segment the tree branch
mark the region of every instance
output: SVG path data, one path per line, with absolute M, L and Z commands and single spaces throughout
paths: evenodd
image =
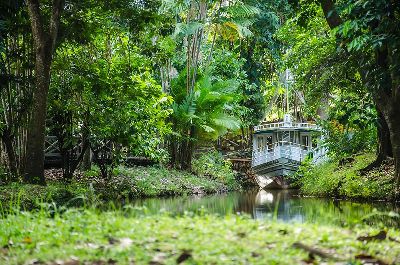
M 57 37 L 60 21 L 61 13 L 63 8 L 64 2 L 63 0 L 53 0 L 52 11 L 52 13 L 50 21 L 49 32 L 51 54 L 53 52 L 55 48 L 55 44 Z
M 343 22 L 338 13 L 336 10 L 334 1 L 332 0 L 320 0 L 320 3 L 324 13 L 326 19 L 328 24 L 331 29 L 335 28 L 343 23 Z
M 44 31 L 43 23 L 42 21 L 40 9 L 40 5 L 38 0 L 27 0 L 28 12 L 31 19 L 31 25 L 36 48 L 37 47 L 39 47 L 41 43 L 44 43 L 45 36 Z

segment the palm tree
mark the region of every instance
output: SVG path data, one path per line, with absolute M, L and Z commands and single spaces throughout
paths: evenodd
M 175 99 L 173 106 L 172 120 L 174 133 L 170 141 L 170 147 L 171 161 L 174 166 L 183 169 L 190 169 L 195 144 L 209 140 L 214 140 L 228 131 L 240 128 L 240 120 L 232 114 L 233 109 L 240 98 L 237 93 L 238 87 L 238 83 L 234 80 L 217 80 L 213 78 L 211 72 L 208 71 L 200 77 L 196 83 L 192 92 L 186 93 L 186 87 L 178 81 L 185 78 L 186 74 L 182 74 L 173 85 L 171 92 Z

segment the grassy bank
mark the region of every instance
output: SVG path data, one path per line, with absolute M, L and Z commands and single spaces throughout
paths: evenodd
M 360 241 L 356 237 L 376 234 L 379 230 L 368 227 L 343 228 L 300 224 L 296 225 L 254 220 L 238 216 L 219 217 L 212 215 L 202 215 L 173 217 L 166 215 L 149 216 L 141 215 L 134 209 L 106 212 L 100 212 L 93 210 L 71 209 L 61 214 L 50 215 L 46 211 L 35 213 L 19 213 L 0 220 L 0 264 L 138 264 L 176 264 L 180 262 L 187 264 L 297 264 L 318 263 L 323 260 L 329 264 L 361 264 L 362 259 L 380 260 L 381 264 L 400 264 L 400 252 L 399 243 L 394 240 L 400 239 L 400 231 L 387 230 L 388 237 L 384 240 Z M 304 250 L 307 246 L 313 249 Z
M 215 193 L 238 189 L 240 186 L 234 180 L 219 178 L 212 175 L 205 175 L 201 174 L 195 175 L 185 171 L 181 171 L 159 167 L 137 167 L 131 168 L 119 167 L 115 171 L 113 176 L 108 180 L 101 179 L 97 170 L 93 170 L 77 177 L 70 183 L 65 183 L 59 180 L 49 180 L 46 186 L 13 183 L 8 185 L 0 186 L 0 200 L 5 208 L 9 205 L 20 205 L 27 208 L 37 208 L 41 202 L 54 202 L 59 205 L 79 206 L 87 202 L 91 204 L 95 202 L 114 201 L 119 201 L 141 197 L 170 196 L 178 195 L 205 194 Z
M 394 168 L 390 161 L 386 161 L 382 166 L 371 171 L 365 174 L 360 174 L 360 170 L 367 166 L 375 159 L 375 155 L 371 153 L 364 153 L 366 154 L 357 155 L 349 159 L 344 163 L 339 163 L 339 161 L 333 161 L 312 167 L 310 166 L 303 166 L 301 169 L 303 176 L 299 181 L 301 188 L 301 192 L 306 195 L 330 197 L 336 197 L 353 199 L 374 200 L 390 200 L 394 199 L 394 178 L 393 176 Z

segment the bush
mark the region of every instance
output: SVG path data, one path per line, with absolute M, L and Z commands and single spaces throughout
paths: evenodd
M 296 188 L 300 187 L 302 184 L 302 179 L 313 167 L 313 161 L 312 157 L 307 157 L 306 159 L 302 161 L 301 165 L 298 167 L 297 171 L 293 174 L 288 176 L 288 179 L 291 187 Z
M 367 153 L 355 156 L 351 163 L 340 165 L 339 161 L 337 160 L 310 167 L 308 171 L 304 171 L 304 175 L 299 181 L 302 193 L 307 195 L 350 198 L 356 199 L 377 200 L 390 200 L 394 198 L 394 166 L 389 163 L 383 164 L 380 168 L 370 171 L 365 175 L 361 175 L 359 171 L 370 163 L 375 160 L 375 155 L 371 153 Z
M 328 135 L 324 140 L 324 144 L 328 150 L 328 155 L 334 160 L 338 160 L 347 158 L 352 156 L 355 154 L 366 151 L 372 151 L 376 146 L 376 126 L 374 125 L 369 126 L 362 129 L 348 128 L 338 122 L 334 120 L 333 121 L 327 122 L 323 124 L 324 129 Z
M 29 184 L 11 183 L 5 186 L 0 187 L 0 201 L 3 207 L 9 208 L 14 207 L 22 208 L 28 210 L 36 208 L 40 208 L 42 203 L 54 203 L 61 206 L 82 206 L 84 203 L 85 196 L 88 192 L 88 187 L 83 184 L 75 182 L 67 184 L 53 181 L 49 181 L 46 186 Z
M 220 153 L 216 151 L 201 154 L 198 158 L 194 159 L 192 163 L 192 170 L 196 175 L 210 178 L 221 182 L 225 184 L 229 189 L 233 190 L 238 188 L 238 183 L 235 178 L 235 174 L 233 170 L 229 161 L 226 161 Z

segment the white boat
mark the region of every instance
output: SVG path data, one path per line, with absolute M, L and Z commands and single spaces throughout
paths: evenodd
M 292 122 L 291 114 L 285 114 L 282 122 L 270 123 L 265 122 L 254 128 L 252 162 L 252 168 L 256 175 L 256 180 L 261 188 L 288 188 L 290 183 L 288 181 L 287 176 L 295 173 L 302 161 L 309 157 L 313 163 L 318 163 L 326 159 L 326 149 L 320 146 L 320 140 L 322 136 L 321 130 L 316 124 L 307 122 Z

